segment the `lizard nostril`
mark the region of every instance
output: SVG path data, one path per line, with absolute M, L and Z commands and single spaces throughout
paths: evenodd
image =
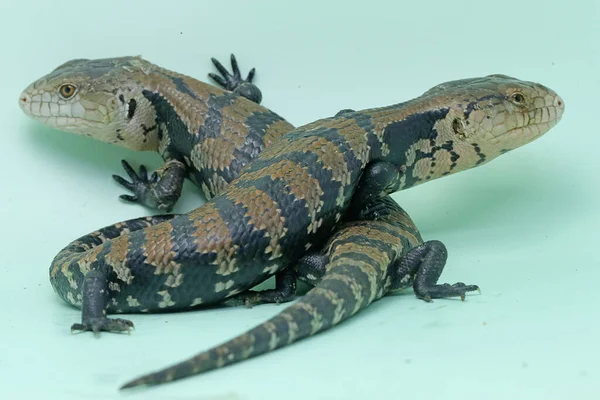
M 22 93 L 19 98 L 19 103 L 22 108 L 27 107 L 30 102 L 30 96 L 26 93 Z

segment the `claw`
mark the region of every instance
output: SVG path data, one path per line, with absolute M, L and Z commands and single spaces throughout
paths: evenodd
M 231 75 L 230 74 L 226 69 L 219 61 L 214 58 L 211 58 L 211 62 L 212 61 L 214 65 L 221 74 L 222 76 L 226 78 Z
M 252 68 L 249 72 L 246 79 L 247 82 L 251 83 L 253 78 L 254 78 L 255 72 L 255 68 Z
M 235 58 L 234 54 L 231 54 L 230 58 L 233 74 L 235 78 L 239 80 L 241 79 L 241 75 L 236 58 Z
M 217 75 L 213 73 L 209 73 L 208 76 L 212 79 L 218 84 L 222 87 L 226 87 L 227 84 L 225 80 Z
M 136 179 L 137 177 L 137 175 L 129 163 L 125 160 L 121 160 L 121 163 L 123 168 L 130 177 L 132 179 Z
M 118 183 L 124 187 L 129 190 L 133 190 L 134 188 L 134 184 L 129 182 L 120 176 L 118 175 L 112 175 L 112 176 Z
M 119 198 L 125 201 L 132 202 L 138 202 L 138 200 L 139 200 L 137 196 L 125 195 L 120 195 Z
M 147 170 L 145 166 L 144 165 L 140 165 L 139 170 L 139 176 L 138 176 L 140 180 L 144 180 L 147 181 Z

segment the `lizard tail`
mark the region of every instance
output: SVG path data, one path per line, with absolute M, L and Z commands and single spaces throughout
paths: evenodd
M 328 329 L 353 315 L 381 295 L 377 282 L 382 280 L 372 275 L 374 264 L 382 261 L 365 256 L 358 260 L 337 258 L 330 266 L 322 281 L 300 300 L 269 320 L 242 334 L 235 338 L 201 353 L 187 360 L 162 370 L 142 376 L 123 385 L 120 389 L 161 384 L 192 376 L 242 361 L 280 348 Z

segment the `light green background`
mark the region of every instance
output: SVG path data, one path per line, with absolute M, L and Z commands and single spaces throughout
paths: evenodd
M 599 200 L 600 10 L 597 1 L 323 1 L 2 1 L 0 9 L 1 64 L 0 75 L 1 167 L 0 335 L 0 398 L 105 399 L 126 397 L 150 399 L 469 399 L 600 399 L 599 244 Z M 499 72 L 545 84 L 561 94 L 567 106 L 562 122 L 542 139 L 478 168 L 394 195 L 420 226 L 425 238 L 445 241 L 451 256 L 441 280 L 480 284 L 483 294 L 469 296 L 466 302 L 440 299 L 429 305 L 408 294 L 383 299 L 338 328 L 268 355 L 212 373 L 141 392 L 120 395 L 115 388 L 133 377 L 176 362 L 233 336 L 279 312 L 284 306 L 213 310 L 175 314 L 130 316 L 138 328 L 130 335 L 70 335 L 69 327 L 80 315 L 54 295 L 48 281 L 48 267 L 54 255 L 72 239 L 107 224 L 150 213 L 143 207 L 121 203 L 117 197 L 125 191 L 113 181 L 110 174 L 121 173 L 120 158 L 154 167 L 161 165 L 158 155 L 136 153 L 48 129 L 26 118 L 18 109 L 18 94 L 27 84 L 70 58 L 95 58 L 139 54 L 160 65 L 205 80 L 211 55 L 225 61 L 234 51 L 245 73 L 254 65 L 266 105 L 298 125 L 331 115 L 342 108 L 365 108 L 405 101 L 444 81 Z M 176 211 L 183 212 L 203 203 L 200 191 L 188 184 Z

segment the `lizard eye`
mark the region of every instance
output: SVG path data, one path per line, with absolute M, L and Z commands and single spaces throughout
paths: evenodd
M 510 98 L 513 103 L 517 105 L 521 105 L 524 104 L 525 100 L 525 99 L 524 95 L 518 92 L 516 93 L 514 93 Z
M 65 99 L 67 99 L 71 97 L 75 94 L 76 90 L 75 86 L 71 84 L 64 84 L 59 88 L 59 92 L 61 96 Z

